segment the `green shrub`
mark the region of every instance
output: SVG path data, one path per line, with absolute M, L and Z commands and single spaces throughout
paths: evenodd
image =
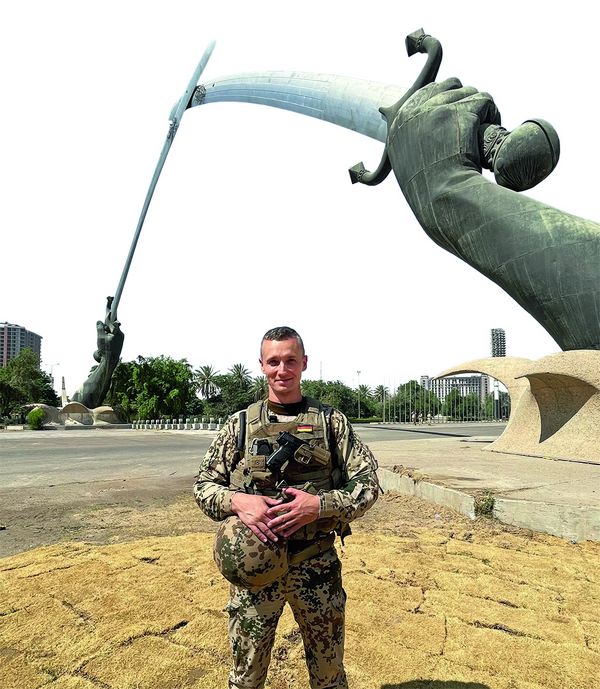
M 361 417 L 360 419 L 356 417 L 349 417 L 349 422 L 353 424 L 356 423 L 382 423 L 382 417 L 371 416 L 373 417 Z
M 479 517 L 492 517 L 495 503 L 494 495 L 488 491 L 482 494 L 475 496 L 474 501 L 474 507 L 475 515 Z
M 32 430 L 41 430 L 43 426 L 43 422 L 45 417 L 45 413 L 43 409 L 37 407 L 30 411 L 26 418 L 29 426 Z

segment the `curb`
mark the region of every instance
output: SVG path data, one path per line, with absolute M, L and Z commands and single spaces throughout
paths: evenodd
M 510 499 L 494 496 L 494 505 L 491 516 L 502 523 L 556 536 L 575 542 L 585 540 L 600 541 L 600 510 L 594 507 L 569 505 Z M 402 475 L 380 467 L 377 472 L 382 489 L 418 497 L 432 503 L 447 507 L 471 519 L 475 519 L 475 498 L 469 494 L 424 480 Z
M 385 490 L 391 490 L 407 495 L 415 496 L 436 504 L 450 508 L 471 519 L 475 519 L 475 501 L 473 496 L 420 479 L 415 479 L 405 475 L 398 474 L 387 469 L 379 468 L 377 472 L 381 487 Z

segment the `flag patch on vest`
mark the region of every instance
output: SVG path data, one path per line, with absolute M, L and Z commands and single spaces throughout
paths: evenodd
M 306 424 L 299 424 L 297 427 L 297 432 L 312 432 L 314 427 L 312 426 L 314 425 Z

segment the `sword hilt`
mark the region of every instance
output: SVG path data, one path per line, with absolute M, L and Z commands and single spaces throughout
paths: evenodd
M 494 174 L 497 184 L 515 191 L 523 191 L 534 187 L 549 175 L 557 165 L 560 154 L 560 142 L 555 129 L 549 122 L 539 119 L 526 121 L 510 132 L 500 125 L 490 124 L 481 125 L 479 132 L 480 159 L 482 167 L 491 170 Z

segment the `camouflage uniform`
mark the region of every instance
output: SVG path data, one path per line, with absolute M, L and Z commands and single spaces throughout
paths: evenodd
M 335 548 L 330 548 L 297 564 L 290 564 L 287 574 L 263 588 L 242 588 L 232 585 L 230 600 L 226 608 L 230 615 L 229 634 L 234 664 L 229 678 L 230 689 L 261 689 L 266 679 L 277 623 L 286 602 L 290 605 L 302 635 L 312 689 L 345 689 L 347 685 L 343 664 L 345 592 L 342 587 L 341 566 Z M 319 520 L 329 518 L 341 528 L 366 512 L 378 497 L 379 489 L 376 473 L 377 463 L 371 452 L 356 435 L 342 412 L 333 409 L 330 421 L 337 459 L 342 475 L 339 487 L 319 492 L 320 502 Z M 222 520 L 231 515 L 231 498 L 236 491 L 230 488 L 230 474 L 238 456 L 239 414 L 234 414 L 227 422 L 211 445 L 201 465 L 194 487 L 195 499 L 203 511 L 213 520 Z M 291 547 L 294 541 L 294 533 L 289 541 Z

